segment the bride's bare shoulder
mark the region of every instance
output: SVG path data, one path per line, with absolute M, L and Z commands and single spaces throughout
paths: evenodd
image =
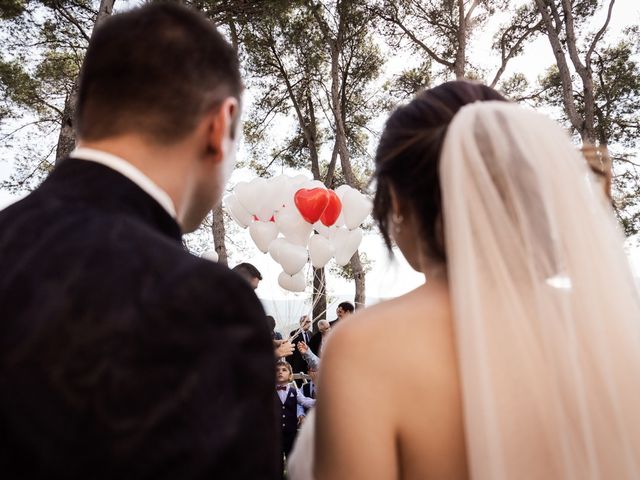
M 330 336 L 334 337 L 329 343 L 343 344 L 350 352 L 353 357 L 363 355 L 370 360 L 373 352 L 387 353 L 398 358 L 407 355 L 413 357 L 423 355 L 438 354 L 432 347 L 450 343 L 452 337 L 451 314 L 447 285 L 434 283 L 422 286 L 406 294 L 391 300 L 385 301 L 360 311 L 351 318 L 341 323 Z

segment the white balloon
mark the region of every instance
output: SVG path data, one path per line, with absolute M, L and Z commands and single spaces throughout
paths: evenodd
M 282 207 L 290 202 L 290 195 L 292 187 L 292 179 L 285 175 L 281 175 L 271 178 L 270 180 L 274 187 L 275 192 L 274 195 L 275 202 L 274 209 L 276 212 L 282 209 Z
M 285 272 L 289 275 L 294 275 L 302 270 L 307 263 L 308 259 L 308 253 L 306 248 L 299 245 L 296 245 L 290 242 L 285 242 L 280 244 L 277 254 L 280 261 L 279 262 Z
M 348 185 L 344 184 L 334 189 L 334 190 L 337 195 L 340 199 L 341 201 L 343 198 L 345 193 L 350 190 L 354 189 Z
M 288 242 L 282 237 L 278 237 L 272 241 L 269 247 L 269 253 L 273 259 L 276 263 L 280 263 L 280 252 L 282 245 Z
M 312 235 L 309 241 L 309 253 L 312 265 L 316 268 L 323 268 L 333 256 L 335 252 L 335 249 L 331 241 L 321 235 Z
M 210 250 L 201 254 L 201 258 L 215 262 L 218 262 L 219 258 L 218 253 L 214 250 Z
M 291 180 L 292 184 L 297 185 L 301 185 L 311 180 L 308 177 L 303 174 L 299 174 L 291 178 Z
M 303 188 L 307 188 L 304 186 L 312 180 L 303 175 L 298 175 L 298 176 L 291 178 L 289 182 L 288 187 L 284 196 L 283 205 L 287 206 L 291 206 L 295 207 L 294 197 L 296 192 Z
M 285 273 L 286 272 L 281 272 L 278 277 L 278 282 L 281 287 L 286 290 L 293 292 L 304 292 L 306 285 L 305 277 L 301 272 L 295 275 L 291 276 Z
M 295 206 L 289 205 L 281 209 L 277 214 L 275 218 L 277 227 L 287 240 L 295 244 L 306 247 L 307 243 L 314 227 L 303 219 Z
M 276 210 L 281 208 L 282 194 L 282 180 L 275 181 L 269 178 L 260 188 L 262 199 L 260 204 L 256 212 L 257 219 L 264 221 L 269 221 L 274 215 Z
M 335 224 L 329 227 L 325 226 L 320 220 L 313 225 L 314 230 L 318 232 L 318 234 L 322 235 L 324 238 L 331 239 L 334 233 L 337 229 L 336 225 Z
M 264 205 L 264 202 L 268 195 L 268 187 L 267 182 L 264 178 L 256 177 L 248 183 L 244 182 L 239 182 L 234 189 L 234 191 L 241 205 L 250 213 L 257 216 L 260 210 Z
M 322 181 L 318 180 L 310 180 L 312 181 L 308 181 L 298 188 L 310 189 L 319 188 L 323 189 L 327 189 L 325 185 Z
M 250 225 L 249 230 L 251 237 L 260 251 L 263 253 L 267 253 L 270 245 L 277 236 L 278 234 L 278 229 L 274 222 L 267 222 L 255 221 Z
M 345 228 L 339 228 L 336 232 L 332 240 L 332 243 L 335 249 L 335 262 L 340 266 L 346 265 L 357 250 L 362 240 L 362 230 L 358 228 L 354 230 L 349 230 Z
M 345 225 L 348 229 L 352 230 L 360 226 L 365 219 L 372 211 L 372 202 L 364 195 L 355 189 L 351 189 L 346 191 L 342 200 L 343 206 L 342 213 L 344 217 L 344 221 Z
M 228 212 L 234 221 L 242 228 L 246 228 L 251 224 L 252 220 L 252 216 L 240 203 L 237 198 L 235 194 L 229 194 L 224 198 L 223 202 Z
M 249 211 L 248 207 L 251 203 L 251 188 L 249 182 L 241 181 L 234 186 L 233 192 L 237 199 L 240 204 L 245 210 Z

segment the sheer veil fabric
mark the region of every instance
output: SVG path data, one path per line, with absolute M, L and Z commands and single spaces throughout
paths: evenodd
M 466 442 L 472 480 L 578 479 L 639 479 L 640 471 L 640 303 L 613 215 L 585 162 L 561 128 L 543 115 L 505 102 L 480 102 L 461 108 L 448 128 L 440 161 L 440 175 L 449 278 L 463 395 Z

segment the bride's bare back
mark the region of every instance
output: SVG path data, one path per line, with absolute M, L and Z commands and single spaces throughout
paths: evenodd
M 401 297 L 375 306 L 356 315 L 333 332 L 324 352 L 320 383 L 320 396 L 317 409 L 315 466 L 316 480 L 393 479 L 467 479 L 467 472 L 460 387 L 458 376 L 448 290 L 445 281 L 433 281 Z
M 587 167 L 561 127 L 542 115 L 500 100 L 497 93 L 475 83 L 451 82 L 424 92 L 389 117 L 376 153 L 376 193 L 373 213 L 389 246 L 391 236 L 411 266 L 430 275 L 447 270 L 449 283 L 433 281 L 406 296 L 366 311 L 339 329 L 328 343 L 322 367 L 316 453 L 317 480 L 404 479 L 549 480 L 637 480 L 640 476 L 640 336 L 638 332 L 640 301 L 609 207 L 589 179 Z

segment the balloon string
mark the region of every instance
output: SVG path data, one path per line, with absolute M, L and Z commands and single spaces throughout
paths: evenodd
M 311 317 L 313 314 L 313 310 L 317 305 L 320 301 L 322 290 L 314 286 L 312 281 L 312 293 L 317 294 L 315 299 L 312 303 L 311 308 Z M 323 315 L 327 312 L 328 308 L 324 307 L 326 308 L 315 317 L 312 317 L 311 324 L 312 329 L 316 322 L 320 320 Z M 302 332 L 302 328 L 300 325 L 290 336 L 287 340 L 292 341 L 296 339 Z M 314 274 L 312 265 L 307 272 L 307 277 Z M 325 293 L 326 291 L 326 285 L 325 287 Z

